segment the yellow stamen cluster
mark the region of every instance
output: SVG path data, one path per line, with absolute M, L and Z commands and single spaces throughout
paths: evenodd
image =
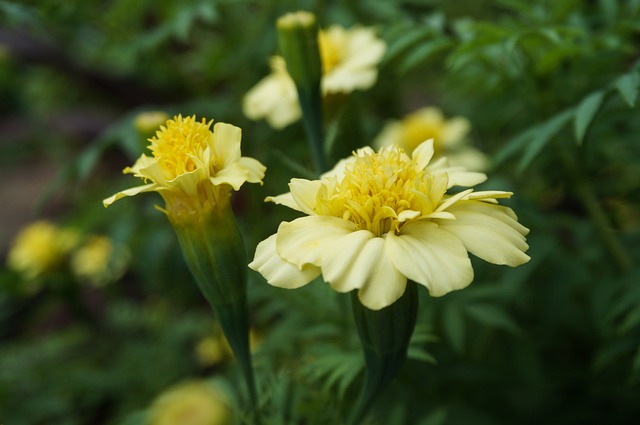
M 194 158 L 203 158 L 203 153 L 208 146 L 207 141 L 212 135 L 210 128 L 212 120 L 208 122 L 203 118 L 201 122 L 197 122 L 195 116 L 188 117 L 179 116 L 166 122 L 166 126 L 160 126 L 161 130 L 157 131 L 155 136 L 148 141 L 152 142 L 149 147 L 162 170 L 167 180 L 171 180 L 182 174 L 194 171 L 198 166 Z
M 375 153 L 365 153 L 346 166 L 342 180 L 336 180 L 334 184 L 319 192 L 316 213 L 339 217 L 353 222 L 358 230 L 365 229 L 379 236 L 391 231 L 398 233 L 402 225 L 408 221 L 423 218 L 433 212 L 441 202 L 446 191 L 448 180 L 446 174 L 434 175 L 428 173 L 419 167 L 415 160 L 409 158 L 402 149 L 394 147 Z

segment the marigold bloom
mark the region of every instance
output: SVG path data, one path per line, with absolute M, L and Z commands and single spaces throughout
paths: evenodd
M 363 305 L 375 311 L 393 304 L 404 292 L 408 279 L 427 287 L 431 296 L 441 296 L 451 291 L 467 287 L 474 277 L 468 252 L 492 263 L 518 266 L 530 260 L 524 252 L 528 249 L 525 239 L 528 229 L 521 225 L 511 209 L 497 204 L 497 199 L 510 197 L 512 192 L 465 190 L 455 194 L 445 193 L 453 186 L 471 187 L 485 180 L 486 175 L 448 166 L 445 157 L 430 164 L 434 152 L 433 141 L 429 140 L 416 148 L 411 158 L 396 146 L 382 148 L 377 154 L 370 148 L 361 149 L 317 180 L 291 179 L 289 193 L 266 199 L 308 214 L 290 222 L 281 223 L 276 234 L 261 242 L 249 267 L 261 273 L 271 285 L 286 288 L 296 288 L 304 285 L 320 275 L 338 292 L 349 292 L 356 289 Z
M 318 40 L 322 65 L 322 76 L 321 87 L 324 95 L 339 93 L 349 93 L 355 90 L 366 90 L 375 84 L 378 73 L 377 66 L 386 51 L 386 43 L 377 37 L 373 28 L 365 27 L 354 27 L 348 30 L 336 24 L 325 30 L 320 30 Z M 243 109 L 246 116 L 251 119 L 256 120 L 264 118 L 273 128 L 280 129 L 300 119 L 301 113 L 294 81 L 288 73 L 282 56 L 276 56 L 271 59 L 271 74 L 264 78 L 245 95 Z
M 231 423 L 231 413 L 224 395 L 215 387 L 204 382 L 192 381 L 175 387 L 160 395 L 150 408 L 148 423 L 152 425 L 225 425 Z
M 46 273 L 55 270 L 63 261 L 66 255 L 77 245 L 78 235 L 73 230 L 61 228 L 46 220 L 41 220 L 33 223 L 23 229 L 14 240 L 7 257 L 7 263 L 8 267 L 20 273 L 25 279 L 30 280 L 41 277 Z
M 198 219 L 202 213 L 227 207 L 230 189 L 238 190 L 243 183 L 248 182 L 254 183 L 261 182 L 264 175 L 265 167 L 255 159 L 241 156 L 241 129 L 230 124 L 216 123 L 212 132 L 210 128 L 213 121 L 197 121 L 195 116 L 184 117 L 180 115 L 166 122 L 150 141 L 151 157 L 143 154 L 132 167 L 125 168 L 124 173 L 131 173 L 149 183 L 119 192 L 103 201 L 104 205 L 108 206 L 122 197 L 133 196 L 143 192 L 157 191 L 166 202 L 165 212 L 174 225 Z
M 120 277 L 125 270 L 129 257 L 129 251 L 123 247 L 115 245 L 110 239 L 104 236 L 93 235 L 72 253 L 71 258 L 70 265 L 73 272 L 78 278 L 86 280 L 97 286 L 113 281 Z
M 397 145 L 401 147 L 410 154 L 425 140 L 434 139 L 434 158 L 447 157 L 451 165 L 458 166 L 463 166 L 468 169 L 481 171 L 487 168 L 488 160 L 484 154 L 468 144 L 466 138 L 470 129 L 470 124 L 468 120 L 462 117 L 457 117 L 446 119 L 441 110 L 435 107 L 424 107 L 406 116 L 401 120 L 391 121 L 385 125 L 375 140 L 374 146 L 379 147 Z

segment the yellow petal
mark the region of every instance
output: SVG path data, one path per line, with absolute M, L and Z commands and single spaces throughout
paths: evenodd
M 433 139 L 429 139 L 418 146 L 412 153 L 412 157 L 416 162 L 418 171 L 425 169 L 431 160 L 434 154 L 434 143 Z
M 427 287 L 431 296 L 442 296 L 449 292 L 463 288 L 469 285 L 473 279 L 473 269 L 466 250 L 461 241 L 451 234 L 438 228 L 436 224 L 425 221 L 417 221 L 404 226 L 399 236 L 392 233 L 387 235 L 386 240 L 387 254 L 393 264 L 399 271 L 412 280 Z
M 365 249 L 367 242 L 376 237 L 371 232 L 364 230 L 360 230 L 332 240 L 330 244 L 328 243 L 322 255 L 322 273 L 325 281 L 331 285 L 333 289 L 339 292 L 348 292 L 354 289 L 359 289 L 364 285 L 377 258 L 372 258 L 369 250 Z
M 232 186 L 234 190 L 239 190 L 243 183 L 247 182 L 249 175 L 248 170 L 239 163 L 237 162 L 228 165 L 228 166 L 216 173 L 216 175 L 211 177 L 210 180 L 214 185 L 225 184 Z
M 219 122 L 214 125 L 213 132 L 213 137 L 209 140 L 212 155 L 217 166 L 223 169 L 230 164 L 235 163 L 241 158 L 241 138 L 242 132 L 240 128 L 227 123 Z
M 240 157 L 239 164 L 243 166 L 247 170 L 248 174 L 247 182 L 251 183 L 261 183 L 265 175 L 266 167 L 256 159 L 248 157 Z
M 289 184 L 290 192 L 293 199 L 298 206 L 296 209 L 307 214 L 311 215 L 315 214 L 315 207 L 316 205 L 318 192 L 322 186 L 322 182 L 318 180 L 313 181 L 302 179 L 297 179 L 293 178 Z
M 528 229 L 516 221 L 512 210 L 506 207 L 479 201 L 460 201 L 447 210 L 456 216 L 456 220 L 434 220 L 442 229 L 451 233 L 460 239 L 468 251 L 486 261 L 496 264 L 504 264 L 514 267 L 528 262 L 530 257 L 524 253 L 528 248 L 524 235 L 528 234 Z
M 158 190 L 158 185 L 154 183 L 145 185 L 139 186 L 122 191 L 115 194 L 103 200 L 104 207 L 108 207 L 116 201 L 124 197 L 130 196 L 134 196 L 140 193 Z
M 310 265 L 305 266 L 301 270 L 293 264 L 286 261 L 279 256 L 276 251 L 276 233 L 258 244 L 253 261 L 249 265 L 250 268 L 262 274 L 270 285 L 283 288 L 294 289 L 305 285 L 320 275 L 320 268 Z
M 277 251 L 279 256 L 300 268 L 307 264 L 321 265 L 322 252 L 327 250 L 335 240 L 353 231 L 354 227 L 352 223 L 336 217 L 326 216 L 305 216 L 289 222 L 280 223 L 277 234 Z

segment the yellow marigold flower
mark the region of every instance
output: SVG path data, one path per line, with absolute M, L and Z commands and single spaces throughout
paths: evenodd
M 512 192 L 464 190 L 455 194 L 447 194 L 447 189 L 456 186 L 471 187 L 485 180 L 486 175 L 448 166 L 446 158 L 430 163 L 434 154 L 433 141 L 429 140 L 416 148 L 410 158 L 397 146 L 383 148 L 377 153 L 370 148 L 360 149 L 351 157 L 338 163 L 335 168 L 317 180 L 291 179 L 289 193 L 266 199 L 308 214 L 290 222 L 281 223 L 276 234 L 261 242 L 249 267 L 261 273 L 271 285 L 286 288 L 296 288 L 304 285 L 320 275 L 338 292 L 348 292 L 357 289 L 360 302 L 369 309 L 378 310 L 391 305 L 404 293 L 408 278 L 426 287 L 432 296 L 441 296 L 451 291 L 467 287 L 474 277 L 468 252 L 492 263 L 517 266 L 529 261 L 525 236 L 529 230 L 521 225 L 511 209 L 497 204 L 497 199 L 510 197 Z
M 129 256 L 128 250 L 121 246 L 116 246 L 108 237 L 95 235 L 90 237 L 87 241 L 72 253 L 70 264 L 73 272 L 78 278 L 88 281 L 97 286 L 113 281 L 120 277 L 124 271 L 128 262 Z
M 210 366 L 222 363 L 233 357 L 234 354 L 220 326 L 215 326 L 213 332 L 209 335 L 201 339 L 197 344 L 195 348 L 195 353 L 199 363 L 204 366 Z M 249 328 L 249 343 L 252 353 L 261 342 L 261 338 L 254 328 Z
M 366 90 L 375 84 L 378 73 L 377 66 L 386 51 L 386 43 L 377 37 L 373 28 L 356 26 L 350 29 L 346 29 L 336 24 L 325 30 L 320 30 L 318 40 L 322 65 L 322 76 L 321 87 L 324 95 L 339 93 L 349 93 L 356 90 Z M 263 79 L 245 95 L 243 106 L 244 113 L 249 118 L 255 120 L 264 118 L 273 127 L 277 129 L 283 128 L 300 119 L 301 113 L 294 81 L 288 73 L 283 57 L 276 56 L 271 59 L 272 73 Z
M 154 402 L 150 409 L 148 421 L 149 425 L 225 425 L 231 423 L 231 413 L 223 393 L 215 387 L 204 382 L 192 381 L 175 387 L 162 394 Z
M 29 280 L 38 278 L 60 266 L 67 254 L 76 246 L 78 239 L 77 233 L 69 229 L 63 229 L 46 220 L 39 220 L 22 229 L 15 239 L 8 254 L 7 261 L 8 267 L 20 273 L 25 279 Z
M 441 110 L 435 107 L 424 107 L 408 115 L 401 120 L 395 120 L 386 124 L 373 143 L 375 147 L 398 145 L 410 154 L 424 141 L 430 139 L 434 139 L 434 158 L 447 157 L 451 165 L 458 166 L 463 166 L 468 169 L 481 171 L 487 168 L 488 158 L 481 152 L 468 144 L 466 138 L 470 129 L 470 124 L 468 120 L 462 117 L 457 117 L 446 119 Z
M 255 159 L 241 156 L 241 129 L 230 124 L 216 123 L 212 132 L 210 128 L 213 121 L 197 121 L 195 116 L 185 117 L 179 116 L 167 121 L 150 141 L 149 150 L 153 153 L 151 157 L 143 154 L 132 167 L 127 167 L 123 173 L 131 173 L 149 183 L 122 191 L 104 200 L 104 205 L 108 206 L 122 197 L 133 196 L 143 192 L 157 191 L 166 202 L 165 212 L 173 224 L 180 224 L 186 221 L 198 220 L 202 213 L 227 207 L 230 189 L 238 190 L 243 183 L 248 182 L 254 183 L 261 182 L 264 175 L 265 167 Z

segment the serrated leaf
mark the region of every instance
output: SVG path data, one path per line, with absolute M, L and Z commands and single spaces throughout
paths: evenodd
M 632 72 L 622 76 L 616 80 L 615 86 L 618 91 L 620 95 L 631 108 L 635 107 L 635 104 L 637 99 L 639 87 L 639 81 L 640 79 L 637 72 Z
M 577 107 L 574 119 L 574 133 L 578 144 L 582 144 L 585 135 L 596 114 L 602 105 L 605 95 L 604 91 L 597 91 L 586 97 Z
M 571 118 L 574 114 L 574 110 L 571 109 L 558 114 L 540 125 L 536 126 L 536 130 L 521 159 L 517 170 L 520 174 L 524 171 L 547 144 L 562 128 Z

